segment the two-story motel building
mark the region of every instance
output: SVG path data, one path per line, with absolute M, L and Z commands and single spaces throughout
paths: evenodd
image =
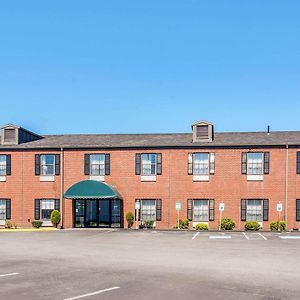
M 180 219 L 188 218 L 192 227 L 199 223 L 207 223 L 210 229 L 218 229 L 219 215 L 219 203 L 225 203 L 223 215 L 234 219 L 238 229 L 243 229 L 245 221 L 252 220 L 259 221 L 264 229 L 269 229 L 269 223 L 280 218 L 286 220 L 288 229 L 300 229 L 300 167 L 300 131 L 284 132 L 233 132 L 215 133 L 213 124 L 203 121 L 192 124 L 192 133 L 168 134 L 107 134 L 65 135 L 38 135 L 19 126 L 9 124 L 1 127 L 0 162 L 0 226 L 4 226 L 7 219 L 22 227 L 30 227 L 32 219 L 42 220 L 45 227 L 51 225 L 50 214 L 53 209 L 60 210 L 62 217 L 61 226 L 65 228 L 76 227 L 126 227 L 125 214 L 129 211 L 135 213 L 140 222 L 154 220 L 156 228 L 172 228 L 177 222 L 176 202 L 181 202 Z M 280 216 L 276 209 L 278 203 L 282 204 L 283 210 Z M 140 202 L 140 210 L 135 211 L 136 201 Z

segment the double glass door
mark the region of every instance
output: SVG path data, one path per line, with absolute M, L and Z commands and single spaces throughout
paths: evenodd
M 75 222 L 75 227 L 121 227 L 121 200 L 117 199 L 111 199 L 95 200 L 90 200 L 74 200 L 74 204 L 75 212 L 74 210 Z

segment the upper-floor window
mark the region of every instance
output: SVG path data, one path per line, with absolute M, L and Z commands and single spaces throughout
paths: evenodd
M 6 176 L 11 175 L 11 155 L 0 155 L 0 176 Z
M 162 173 L 162 154 L 158 153 L 137 153 L 136 156 L 136 163 L 135 167 L 136 175 L 149 176 L 161 175 Z
M 105 174 L 105 155 L 103 154 L 92 154 L 90 157 L 90 161 L 91 175 L 96 176 L 104 176 Z
M 242 155 L 242 174 L 253 175 L 258 175 L 269 174 L 270 164 L 270 153 L 268 152 L 243 152 Z
M 53 177 L 55 175 L 60 175 L 60 155 L 58 154 L 36 154 L 35 157 L 35 175 L 41 175 L 41 178 L 45 177 L 46 178 Z
M 46 175 L 44 176 L 51 175 L 55 175 L 55 155 L 49 154 L 45 155 L 41 155 L 41 175 Z
M 300 174 L 300 151 L 298 151 L 297 154 L 296 169 L 297 174 Z
M 215 172 L 215 153 L 199 152 L 195 153 L 189 153 L 188 156 L 188 174 L 191 175 L 213 175 Z
M 91 154 L 85 154 L 84 157 L 84 174 L 86 175 L 97 176 L 101 176 L 110 175 L 110 154 L 106 153 L 107 154 L 99 153 L 95 153 Z

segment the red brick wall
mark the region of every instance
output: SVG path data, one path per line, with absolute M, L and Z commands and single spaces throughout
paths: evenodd
M 216 153 L 215 174 L 210 176 L 209 182 L 193 182 L 193 175 L 187 175 L 187 155 L 194 150 L 181 150 L 177 149 L 167 150 L 118 150 L 104 151 L 111 154 L 111 175 L 105 177 L 106 182 L 117 187 L 124 200 L 124 215 L 129 211 L 134 212 L 135 199 L 151 198 L 162 199 L 162 221 L 156 223 L 158 228 L 171 228 L 176 224 L 177 218 L 175 207 L 175 201 L 181 201 L 182 207 L 180 218 L 186 218 L 187 199 L 191 198 L 200 199 L 215 199 L 215 222 L 209 222 L 210 230 L 218 227 L 219 214 L 218 207 L 220 202 L 225 202 L 225 210 L 222 215 L 231 217 L 236 221 L 237 229 L 242 229 L 244 225 L 240 220 L 240 199 L 256 198 L 261 199 L 269 199 L 269 222 L 264 222 L 264 228 L 268 230 L 270 221 L 277 220 L 276 204 L 280 201 L 285 208 L 285 161 L 286 149 L 272 149 L 262 149 L 258 151 L 270 151 L 270 175 L 264 175 L 263 182 L 248 182 L 246 175 L 241 175 L 241 152 L 253 149 L 226 149 L 204 150 L 200 151 L 212 151 Z M 31 226 L 27 219 L 34 219 L 34 198 L 60 198 L 61 190 L 61 176 L 55 176 L 55 182 L 40 182 L 39 177 L 34 174 L 34 154 L 51 153 L 59 154 L 61 151 L 26 151 L 4 152 L 0 153 L 12 155 L 12 175 L 7 177 L 7 182 L 0 182 L 0 198 L 10 198 L 12 202 L 12 220 L 22 227 Z M 83 173 L 84 159 L 84 153 L 104 153 L 101 151 L 65 150 L 64 155 L 64 192 L 76 182 L 90 178 Z M 162 153 L 162 175 L 157 175 L 157 182 L 141 182 L 140 176 L 135 175 L 135 156 L 136 152 L 157 152 Z M 296 149 L 289 149 L 289 191 L 288 228 L 300 228 L 300 222 L 296 222 L 295 211 L 296 198 L 300 198 L 300 175 L 296 175 Z M 64 227 L 72 227 L 73 223 L 72 208 L 72 201 L 65 199 L 64 204 Z M 283 212 L 281 217 L 283 220 L 285 212 Z

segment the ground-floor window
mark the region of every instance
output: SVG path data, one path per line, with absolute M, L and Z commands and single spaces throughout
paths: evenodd
M 135 201 L 140 203 L 139 207 L 141 207 L 135 211 L 139 214 L 138 215 L 136 219 L 140 221 L 161 221 L 162 215 L 162 200 L 160 199 L 138 199 Z
M 255 221 L 259 222 L 268 221 L 269 209 L 269 201 L 266 199 L 242 199 L 241 202 L 241 220 L 244 221 Z
M 297 199 L 296 202 L 296 221 L 300 221 L 300 199 Z
M 214 219 L 214 199 L 188 199 L 187 210 L 187 216 L 190 221 L 197 222 L 204 222 L 213 221 Z
M 35 199 L 34 212 L 35 210 L 35 220 L 40 220 L 44 222 L 50 221 L 51 214 L 53 210 L 59 210 L 59 199 Z
M 4 225 L 5 224 L 5 220 L 7 220 L 11 219 L 11 200 L 9 199 L 0 199 L 0 225 Z

